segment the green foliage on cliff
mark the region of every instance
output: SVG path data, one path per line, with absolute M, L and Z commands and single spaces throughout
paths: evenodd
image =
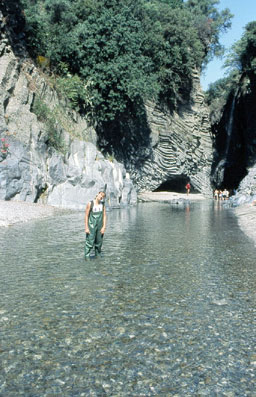
M 186 5 L 190 10 L 193 16 L 193 19 L 198 32 L 199 37 L 204 46 L 205 52 L 205 57 L 203 61 L 206 63 L 215 56 L 220 56 L 224 54 L 224 47 L 220 44 L 219 39 L 219 35 L 224 32 L 231 27 L 231 17 L 233 16 L 228 9 L 221 10 L 220 12 L 216 6 L 219 2 L 219 0 L 188 0 Z
M 36 115 L 39 121 L 43 122 L 46 128 L 47 138 L 46 142 L 49 147 L 54 147 L 58 151 L 65 153 L 65 145 L 61 137 L 61 135 L 57 128 L 58 122 L 56 115 L 55 109 L 51 110 L 44 101 L 40 97 L 36 97 L 33 103 L 32 110 Z
M 226 61 L 226 65 L 231 71 L 236 70 L 242 74 L 243 73 L 255 80 L 256 76 L 256 21 L 248 23 L 245 28 L 245 32 L 240 40 L 236 42 L 233 46 L 229 55 Z
M 189 0 L 185 2 L 179 0 L 22 0 L 26 22 L 26 35 L 29 48 L 35 58 L 39 55 L 49 58 L 52 71 L 60 76 L 56 84 L 83 112 L 91 114 L 97 121 L 114 120 L 127 111 L 131 103 L 137 110 L 145 99 L 163 100 L 172 109 L 189 94 L 192 74 L 195 68 L 200 68 L 207 57 L 219 51 L 220 47 L 218 38 L 220 31 L 229 27 L 230 15 L 227 11 L 219 13 L 215 6 L 219 0 Z
M 218 121 L 230 94 L 234 95 L 235 91 L 240 87 L 242 93 L 251 92 L 255 90 L 256 84 L 256 22 L 255 21 L 246 25 L 244 34 L 241 39 L 234 44 L 225 61 L 225 67 L 227 68 L 228 72 L 226 77 L 217 81 L 209 86 L 209 88 L 206 93 L 206 98 L 207 102 L 210 107 L 211 119 L 212 123 Z
M 230 93 L 235 91 L 239 77 L 237 73 L 230 74 L 231 75 L 218 80 L 210 85 L 205 95 L 206 103 L 208 104 L 210 112 L 210 119 L 212 126 L 216 122 L 220 120 L 224 107 L 226 104 Z

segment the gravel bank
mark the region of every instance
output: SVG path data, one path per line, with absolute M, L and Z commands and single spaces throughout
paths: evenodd
M 30 221 L 30 220 L 43 218 L 55 215 L 61 212 L 70 211 L 51 206 L 34 203 L 29 203 L 21 201 L 8 201 L 0 200 L 0 226 L 7 227 L 13 225 L 17 223 Z M 149 192 L 147 193 L 143 193 L 139 196 L 141 201 L 170 201 L 174 199 L 180 199 L 180 198 L 192 200 L 204 199 L 203 195 L 197 194 L 190 194 L 189 197 L 185 194 L 174 193 L 170 192 Z
M 251 204 L 245 204 L 238 207 L 234 210 L 236 215 L 238 219 L 238 222 L 240 227 L 246 235 L 254 241 L 254 242 L 256 246 L 256 207 Z
M 18 201 L 6 201 L 0 200 L 0 226 L 6 227 L 22 222 L 26 222 L 35 219 L 43 218 L 55 215 L 58 213 L 65 211 L 65 210 L 57 208 L 52 206 L 39 204 L 22 202 Z
M 190 193 L 188 196 L 186 193 L 167 192 L 163 191 L 161 192 L 144 192 L 139 194 L 138 197 L 139 200 L 144 202 L 161 201 L 168 201 L 184 199 L 186 200 L 193 201 L 203 200 L 206 198 L 201 194 Z

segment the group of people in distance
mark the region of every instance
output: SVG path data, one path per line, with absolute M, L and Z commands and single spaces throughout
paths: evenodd
M 214 199 L 217 200 L 225 200 L 229 199 L 229 191 L 226 189 L 223 190 L 215 189 L 214 194 Z

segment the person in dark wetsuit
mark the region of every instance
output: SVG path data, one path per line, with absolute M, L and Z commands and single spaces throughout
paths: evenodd
M 90 253 L 94 245 L 95 248 L 95 256 L 101 256 L 101 250 L 103 241 L 103 237 L 105 232 L 106 226 L 106 211 L 104 203 L 105 193 L 103 190 L 96 195 L 96 198 L 87 204 L 85 212 L 85 231 L 86 235 L 85 250 L 85 258 L 86 260 L 90 258 Z

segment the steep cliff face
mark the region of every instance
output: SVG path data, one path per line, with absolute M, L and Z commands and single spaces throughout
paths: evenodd
M 131 107 L 130 113 L 120 120 L 114 123 L 109 123 L 102 131 L 97 131 L 100 138 L 98 143 L 102 150 L 113 152 L 129 171 L 132 179 L 140 191 L 171 190 L 184 192 L 186 183 L 189 179 L 193 188 L 206 195 L 212 195 L 210 181 L 211 166 L 213 157 L 211 132 L 208 108 L 205 103 L 203 94 L 200 85 L 199 76 L 196 72 L 193 77 L 193 84 L 190 96 L 176 111 L 161 108 L 154 103 L 148 102 L 138 110 Z
M 250 168 L 250 176 L 253 168 L 256 162 L 256 121 L 255 117 L 256 111 L 256 104 L 255 100 L 256 90 L 255 82 L 249 80 L 247 76 L 242 76 L 235 93 L 231 93 L 229 97 L 221 118 L 213 127 L 215 138 L 215 156 L 213 164 L 212 177 L 213 184 L 220 187 L 226 187 L 230 189 L 238 189 L 241 181 L 247 174 Z M 248 190 L 245 186 L 246 184 L 242 182 L 243 189 Z M 253 179 L 251 177 L 246 179 L 247 183 Z
M 152 103 L 148 103 L 146 107 L 147 121 L 150 132 L 150 151 L 139 167 L 130 166 L 132 178 L 135 182 L 141 191 L 145 190 L 166 189 L 184 191 L 184 186 L 189 179 L 193 187 L 198 191 L 207 195 L 211 194 L 210 177 L 212 158 L 212 143 L 209 119 L 208 110 L 204 102 L 204 97 L 200 85 L 199 76 L 195 74 L 193 80 L 193 86 L 190 99 L 187 104 L 180 106 L 179 111 L 171 114 L 169 111 L 164 112 Z
M 122 164 L 115 161 L 108 161 L 96 148 L 96 132 L 75 112 L 70 110 L 65 101 L 60 99 L 49 83 L 39 72 L 29 59 L 24 58 L 24 49 L 16 56 L 5 25 L 5 18 L 0 14 L 1 22 L 0 61 L 0 189 L 0 199 L 9 200 L 21 200 L 29 202 L 42 202 L 65 208 L 84 209 L 85 203 L 107 184 L 108 206 L 118 206 L 136 202 L 136 191 Z
M 59 98 L 50 82 L 30 61 L 22 44 L 22 23 L 17 23 L 17 11 L 14 6 L 13 15 L 13 22 L 16 32 L 9 34 L 6 25 L 6 16 L 1 15 L 0 70 L 0 133 L 2 145 L 9 144 L 8 150 L 0 154 L 0 198 L 7 200 L 22 200 L 32 202 L 43 202 L 59 206 L 73 208 L 82 208 L 91 197 L 107 183 L 110 206 L 136 202 L 136 189 L 140 191 L 160 189 L 184 191 L 185 184 L 189 180 L 196 191 L 211 195 L 210 176 L 212 157 L 212 143 L 208 113 L 200 86 L 199 76 L 195 73 L 190 98 L 175 112 L 161 109 L 153 103 L 148 102 L 144 107 L 144 113 L 139 122 L 133 120 L 130 114 L 126 114 L 121 126 L 128 134 L 119 134 L 119 125 L 116 131 L 105 129 L 109 136 L 102 136 L 87 124 L 86 120 L 70 109 L 64 99 Z M 116 151 L 108 150 L 115 153 L 119 162 L 107 160 L 96 148 L 97 144 L 102 150 L 110 148 L 115 137 Z M 128 171 L 132 179 L 128 178 L 124 166 Z

